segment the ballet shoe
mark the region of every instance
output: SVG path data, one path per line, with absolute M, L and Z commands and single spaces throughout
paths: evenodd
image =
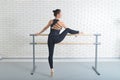
M 55 76 L 54 75 L 54 71 L 51 71 L 51 77 Z
M 54 75 L 54 70 L 51 70 L 51 77 L 55 76 Z

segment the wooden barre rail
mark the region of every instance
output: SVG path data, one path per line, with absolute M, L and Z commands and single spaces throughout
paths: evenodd
M 81 42 L 74 43 L 62 42 L 60 43 L 56 43 L 59 45 L 95 45 L 97 43 L 79 43 Z M 48 43 L 44 42 L 36 42 L 33 44 L 43 44 L 43 45 Z M 97 44 L 100 45 L 100 43 Z M 34 43 L 29 43 L 32 44 Z
M 102 35 L 100 34 L 67 34 L 67 36 L 76 36 L 74 35 L 81 36 L 97 36 L 95 35 L 100 36 Z M 41 35 L 36 35 L 39 36 L 48 36 L 48 34 L 39 34 Z M 37 36 L 34 34 L 30 34 L 30 36 Z

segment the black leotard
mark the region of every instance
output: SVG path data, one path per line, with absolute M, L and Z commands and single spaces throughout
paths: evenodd
M 56 24 L 58 23 L 56 22 L 60 21 L 58 19 L 54 19 L 52 24 L 51 25 L 50 31 L 50 35 L 58 35 L 60 32 L 60 30 L 52 29 L 52 27 Z
M 51 70 L 53 67 L 53 58 L 54 46 L 55 44 L 60 42 L 64 39 L 67 34 L 68 33 L 72 34 L 76 34 L 80 32 L 79 31 L 73 30 L 69 28 L 67 28 L 60 34 L 59 35 L 60 31 L 61 30 L 52 29 L 52 28 L 59 20 L 58 19 L 54 19 L 52 24 L 51 25 L 50 32 L 48 36 L 48 42 L 47 40 L 48 44 L 49 55 L 48 58 L 49 63 Z

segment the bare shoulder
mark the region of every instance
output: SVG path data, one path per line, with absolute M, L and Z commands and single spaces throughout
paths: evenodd
M 49 20 L 49 24 L 50 26 L 53 22 L 53 19 Z
M 67 28 L 67 27 L 63 21 L 59 21 L 59 23 L 62 27 Z
M 59 24 L 64 25 L 64 22 L 62 21 L 58 21 Z
M 49 20 L 50 23 L 54 22 L 53 21 L 53 19 Z

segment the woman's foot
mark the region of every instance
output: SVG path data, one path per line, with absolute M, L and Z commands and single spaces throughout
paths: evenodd
M 76 34 L 75 35 L 76 38 L 78 35 L 82 35 L 83 33 L 84 32 L 80 32 Z
M 51 69 L 51 77 L 54 76 L 54 69 Z
M 68 28 L 65 29 L 68 30 L 69 33 L 72 34 L 78 34 L 79 32 L 79 31 Z

